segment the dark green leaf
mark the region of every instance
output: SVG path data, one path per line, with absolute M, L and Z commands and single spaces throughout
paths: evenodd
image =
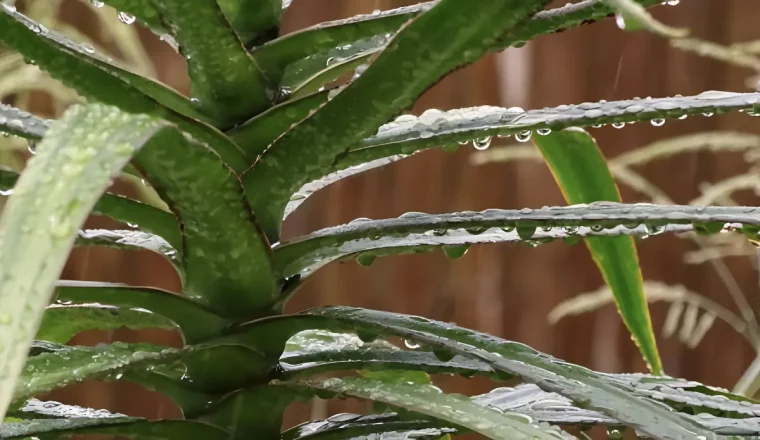
M 152 440 L 173 440 L 177 439 L 198 440 L 229 440 L 230 434 L 225 431 L 203 423 L 180 420 L 169 420 L 149 421 L 133 418 L 98 418 L 92 419 L 48 419 L 26 420 L 20 422 L 4 423 L 0 428 L 0 439 L 23 439 L 28 437 L 55 438 L 93 434 Z
M 420 15 L 402 30 L 362 75 L 325 104 L 317 112 L 294 127 L 276 141 L 243 177 L 247 195 L 267 236 L 274 240 L 278 237 L 283 212 L 291 195 L 303 184 L 318 177 L 333 164 L 337 157 L 400 111 L 412 105 L 415 99 L 441 77 L 460 66 L 476 60 L 484 51 L 484 46 L 508 29 L 527 19 L 545 4 L 545 0 L 512 0 L 490 1 L 475 9 L 458 0 L 443 0 L 428 12 Z
M 47 341 L 59 343 L 66 343 L 74 336 L 83 331 L 95 329 L 104 330 L 113 330 L 125 327 L 136 330 L 150 328 L 175 329 L 175 325 L 172 321 L 162 316 L 142 309 L 126 308 L 100 304 L 54 304 L 47 307 L 36 338 Z
M 57 286 L 56 291 L 57 299 L 62 302 L 83 303 L 95 303 L 116 306 L 129 309 L 136 308 L 143 309 L 165 317 L 169 319 L 180 327 L 187 343 L 192 344 L 197 343 L 220 334 L 230 323 L 199 304 L 167 291 L 153 288 L 143 288 L 111 283 L 72 281 L 60 281 Z
M 589 237 L 585 239 L 589 250 L 606 283 L 613 293 L 618 310 L 649 367 L 656 374 L 662 374 L 662 368 L 643 286 L 643 280 L 638 261 L 638 255 L 633 238 L 620 236 L 611 238 Z M 566 129 L 543 136 L 536 136 L 533 141 L 542 154 L 560 188 L 565 200 L 569 204 L 578 204 L 605 201 L 622 202 L 619 192 L 605 160 L 594 139 L 582 129 Z
M 161 237 L 136 230 L 83 230 L 78 232 L 75 244 L 78 247 L 103 247 L 115 249 L 130 250 L 146 250 L 159 254 L 168 260 L 174 267 L 183 281 L 185 277 L 185 272 L 182 263 L 182 257 L 180 253 Z
M 157 136 L 161 139 L 136 155 L 132 163 L 167 203 L 182 225 L 184 245 L 182 263 L 187 277 L 183 293 L 189 298 L 200 302 L 223 316 L 250 319 L 268 311 L 264 311 L 278 296 L 278 286 L 272 267 L 270 247 L 266 239 L 260 232 L 250 208 L 247 204 L 238 176 L 220 160 L 218 155 L 205 146 L 189 139 L 177 131 L 167 131 Z
M 270 144 L 292 126 L 307 117 L 309 113 L 327 101 L 329 92 L 322 92 L 297 100 L 288 101 L 272 108 L 241 125 L 225 133 L 232 138 L 245 152 L 247 157 L 255 158 L 262 154 Z
M 212 115 L 218 126 L 228 127 L 245 120 L 267 109 L 275 92 L 269 88 L 265 75 L 253 58 L 245 49 L 230 25 L 216 0 L 197 0 L 190 2 L 183 0 L 162 0 L 152 2 L 160 12 L 161 20 L 168 25 L 180 45 L 182 54 L 186 58 L 191 82 L 191 94 L 200 101 L 198 105 L 207 113 Z M 224 4 L 231 5 L 232 0 L 226 0 Z M 246 15 L 240 19 L 248 19 L 251 15 Z
M 148 143 L 167 126 L 148 116 L 127 115 L 114 108 L 100 105 L 74 106 L 47 132 L 8 201 L 0 221 L 0 279 L 4 280 L 0 288 L 0 417 L 5 413 L 14 385 L 58 278 L 76 238 L 77 232 L 100 196 L 136 150 Z
M 104 3 L 119 11 L 134 17 L 141 23 L 157 34 L 161 35 L 168 32 L 165 25 L 161 19 L 158 11 L 153 4 L 152 0 L 103 0 Z
M 608 379 L 604 376 L 581 367 L 563 362 L 518 343 L 502 340 L 493 336 L 419 317 L 344 307 L 327 307 L 310 311 L 314 315 L 334 320 L 336 325 L 347 329 L 371 331 L 394 335 L 433 347 L 443 348 L 456 353 L 481 360 L 495 369 L 519 376 L 525 380 L 536 384 L 546 391 L 555 392 L 571 399 L 586 409 L 598 411 L 634 428 L 639 432 L 658 438 L 695 438 L 701 435 L 713 439 L 713 434 L 695 421 L 666 409 L 657 404 L 635 397 L 631 389 Z M 330 325 L 319 321 L 314 321 L 321 326 Z
M 303 278 L 331 261 L 349 256 L 401 254 L 407 252 L 426 251 L 436 247 L 449 246 L 449 249 L 481 243 L 525 241 L 533 246 L 559 238 L 630 235 L 643 237 L 668 232 L 685 232 L 694 230 L 693 224 L 709 222 L 755 225 L 760 223 L 754 215 L 755 207 L 703 207 L 639 204 L 629 205 L 610 202 L 599 202 L 586 205 L 515 210 L 490 209 L 479 213 L 471 212 L 440 214 L 407 213 L 396 219 L 371 220 L 358 219 L 348 224 L 324 229 L 275 247 L 275 265 L 286 276 L 301 274 Z
M 159 236 L 166 240 L 174 249 L 182 249 L 182 242 L 177 222 L 172 214 L 152 206 L 118 195 L 106 193 L 98 201 L 93 209 L 92 213 L 106 216 L 119 221 L 129 224 L 142 231 Z M 15 185 L 19 175 L 13 171 L 0 169 L 0 190 L 11 190 Z
M 93 56 L 94 52 L 91 48 L 79 45 L 52 31 L 43 31 L 43 27 L 17 12 L 13 7 L 4 4 L 0 6 L 0 42 L 17 51 L 59 80 L 72 87 L 85 97 L 117 107 L 129 113 L 150 114 L 172 121 L 200 141 L 208 143 L 235 171 L 241 172 L 249 166 L 249 160 L 245 158 L 239 147 L 213 128 L 191 118 L 206 120 L 185 98 L 157 83 L 113 66 L 106 60 Z
M 153 365 L 166 363 L 182 356 L 184 351 L 146 344 L 128 344 L 116 342 L 112 344 L 95 347 L 69 347 L 53 352 L 43 353 L 28 359 L 13 393 L 13 400 L 17 401 L 88 379 L 117 379 L 129 369 L 149 367 Z
M 23 110 L 4 104 L 0 103 L 0 133 L 6 133 L 30 139 L 36 140 L 42 138 L 45 132 L 49 128 L 50 122 L 29 113 Z
M 562 434 L 558 428 L 544 428 L 533 424 L 531 419 L 515 413 L 507 413 L 475 403 L 465 396 L 452 394 L 443 394 L 441 390 L 431 385 L 396 383 L 360 378 L 349 377 L 342 379 L 333 378 L 320 380 L 316 379 L 296 381 L 295 386 L 304 386 L 338 394 L 372 400 L 419 413 L 470 429 L 489 438 L 500 439 L 542 439 L 573 438 Z
M 373 51 L 367 51 L 349 58 L 339 60 L 330 64 L 324 69 L 316 73 L 312 76 L 306 79 L 301 83 L 294 85 L 292 93 L 293 98 L 300 98 L 322 90 L 327 85 L 337 80 L 346 74 L 355 71 L 361 66 L 370 63 L 372 57 L 380 53 L 380 48 Z
M 218 0 L 219 5 L 227 19 L 239 38 L 247 46 L 254 44 L 260 44 L 277 37 L 279 31 L 280 19 L 282 12 L 282 0 Z

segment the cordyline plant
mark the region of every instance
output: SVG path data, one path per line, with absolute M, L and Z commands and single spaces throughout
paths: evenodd
M 641 435 L 664 439 L 709 439 L 760 435 L 760 404 L 727 391 L 662 375 L 632 237 L 666 232 L 740 233 L 756 240 L 760 221 L 756 208 L 623 205 L 604 159 L 583 126 L 683 117 L 690 114 L 760 111 L 759 93 L 706 92 L 697 96 L 591 103 L 530 111 L 485 107 L 398 116 L 441 77 L 487 53 L 523 44 L 532 38 L 611 16 L 614 6 L 596 0 L 544 11 L 548 0 L 442 0 L 329 23 L 277 38 L 282 0 L 108 0 L 127 22 L 137 20 L 177 46 L 188 62 L 192 99 L 119 67 L 110 60 L 34 22 L 8 5 L 0 7 L 0 40 L 93 103 L 71 108 L 54 123 L 5 105 L 0 110 L 0 130 L 40 143 L 22 175 L 0 173 L 3 191 L 12 191 L 0 225 L 0 411 L 5 412 L 0 438 L 55 438 L 88 433 L 163 439 L 436 438 L 476 431 L 490 438 L 570 439 L 576 427 L 605 426 L 613 437 L 629 426 Z M 609 375 L 569 364 L 514 342 L 429 319 L 335 305 L 283 316 L 284 305 L 311 274 L 330 262 L 353 257 L 366 266 L 379 256 L 442 249 L 449 257 L 460 257 L 471 244 L 498 242 L 538 244 L 558 239 L 586 242 L 653 375 Z M 396 219 L 358 220 L 281 243 L 280 224 L 310 194 L 338 180 L 433 147 L 453 147 L 472 138 L 480 146 L 495 134 L 525 137 L 534 130 L 537 145 L 571 206 L 442 214 L 409 213 Z M 95 282 L 57 280 L 73 245 L 151 250 L 168 258 L 182 278 L 182 295 L 151 288 Z M 36 400 L 34 396 L 85 379 L 132 381 L 171 397 L 183 411 L 184 420 L 153 420 Z M 379 403 L 375 415 L 344 415 L 281 431 L 282 413 L 291 402 L 314 398 L 354 397 Z M 180 329 L 186 343 L 181 349 L 124 343 L 87 347 L 63 346 L 77 331 L 122 327 Z M 472 397 L 444 393 L 434 386 L 427 372 L 521 379 L 523 384 Z M 168 210 L 105 192 L 121 172 L 143 178 L 168 206 Z M 80 230 L 91 211 L 136 226 L 126 230 Z M 332 88 L 334 80 L 355 71 L 348 84 Z M 403 349 L 389 342 L 406 339 Z M 639 0 L 642 7 L 660 2 Z

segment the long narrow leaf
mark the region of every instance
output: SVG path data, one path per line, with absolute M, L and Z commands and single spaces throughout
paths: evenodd
M 228 321 L 218 316 L 211 311 L 198 304 L 180 296 L 160 289 L 140 287 L 133 287 L 121 284 L 96 282 L 68 281 L 62 281 L 57 284 L 56 293 L 57 300 L 64 303 L 85 304 L 94 303 L 115 306 L 122 308 L 134 308 L 143 309 L 165 317 L 169 319 L 180 327 L 187 343 L 194 344 L 219 334 L 223 329 L 229 325 Z
M 439 428 L 435 422 L 419 420 L 403 420 L 396 414 L 391 413 L 366 415 L 348 414 L 344 413 L 335 415 L 324 420 L 308 422 L 283 432 L 281 440 L 304 440 L 308 439 L 331 440 L 353 439 L 357 440 L 372 439 L 378 440 L 411 439 L 430 440 L 442 438 L 447 434 L 452 434 L 457 431 L 452 428 Z
M 407 213 L 396 219 L 370 220 L 359 219 L 349 224 L 324 229 L 275 247 L 275 263 L 285 276 L 298 274 L 307 275 L 330 261 L 347 256 L 397 254 L 417 249 L 424 250 L 448 245 L 452 256 L 461 256 L 468 244 L 525 241 L 530 244 L 539 244 L 559 238 L 577 241 L 577 237 L 631 235 L 644 237 L 669 232 L 702 231 L 705 224 L 714 224 L 719 232 L 727 223 L 747 225 L 742 231 L 753 237 L 754 226 L 760 224 L 757 208 L 750 207 L 701 207 L 670 205 L 634 204 L 630 205 L 611 202 L 599 202 L 591 204 L 562 207 L 548 207 L 537 209 L 507 210 L 491 209 L 479 213 L 471 212 L 440 214 Z
M 149 421 L 133 418 L 87 418 L 74 420 L 62 419 L 42 419 L 5 423 L 0 428 L 0 439 L 6 440 L 15 439 L 24 439 L 37 436 L 47 438 L 55 436 L 54 438 L 96 434 L 132 438 L 142 438 L 156 440 L 174 440 L 179 438 L 191 440 L 229 440 L 230 434 L 225 431 L 203 423 L 181 420 L 169 420 Z
M 84 222 L 90 210 L 118 172 L 129 160 L 132 154 L 165 126 L 147 116 L 131 116 L 101 105 L 92 105 L 87 107 L 74 107 L 48 131 L 35 156 L 29 162 L 5 208 L 0 225 L 0 254 L 3 260 L 0 266 L 0 277 L 4 280 L 0 289 L 0 392 L 0 418 L 4 413 L 10 401 L 16 379 L 20 373 L 28 350 L 69 252 L 74 243 L 79 228 Z
M 429 385 L 411 385 L 403 383 L 389 383 L 384 381 L 360 378 L 329 379 L 316 379 L 296 381 L 295 386 L 306 386 L 329 392 L 381 402 L 428 416 L 470 429 L 492 439 L 538 439 L 555 440 L 559 438 L 574 438 L 570 436 L 561 435 L 560 429 L 545 428 L 533 424 L 532 420 L 512 413 L 505 413 L 496 409 L 479 405 L 462 395 L 444 394 L 436 387 Z
M 93 209 L 94 214 L 103 215 L 131 225 L 138 230 L 159 236 L 168 242 L 174 249 L 182 249 L 181 236 L 177 222 L 172 214 L 146 204 L 118 195 L 105 193 L 98 201 Z M 0 190 L 11 191 L 15 185 L 19 175 L 12 171 L 0 169 Z
M 247 203 L 238 176 L 220 160 L 219 156 L 205 146 L 175 130 L 161 133 L 153 148 L 145 149 L 135 156 L 133 164 L 167 203 L 182 225 L 184 249 L 181 261 L 187 275 L 183 293 L 190 298 L 198 301 L 224 316 L 250 319 L 263 313 L 278 295 L 278 282 L 272 268 L 270 245 L 261 232 Z
M 364 73 L 311 116 L 280 137 L 260 158 L 243 177 L 247 195 L 268 237 L 274 240 L 279 236 L 280 224 L 285 207 L 291 195 L 303 184 L 318 177 L 338 156 L 401 110 L 411 105 L 418 96 L 451 70 L 475 60 L 483 53 L 485 45 L 508 29 L 527 19 L 545 4 L 545 0 L 526 0 L 489 1 L 475 9 L 457 0 L 443 0 L 437 5 L 405 27 Z
M 114 105 L 127 112 L 154 115 L 176 123 L 197 139 L 210 145 L 236 171 L 241 172 L 248 167 L 249 163 L 238 146 L 213 128 L 191 118 L 206 119 L 191 106 L 184 97 L 152 81 L 119 69 L 103 60 L 92 56 L 91 50 L 48 30 L 19 13 L 11 6 L 0 4 L 0 42 L 17 51 L 59 80 L 72 87 L 84 96 L 109 105 Z
M 585 241 L 592 256 L 606 283 L 612 291 L 619 311 L 635 342 L 652 371 L 656 374 L 662 374 L 662 366 L 658 351 L 647 303 L 643 288 L 643 280 L 638 262 L 638 256 L 635 244 L 632 237 L 616 237 L 612 238 L 588 237 Z M 589 134 L 580 129 L 567 129 L 534 138 L 535 144 L 541 152 L 568 204 L 590 203 L 603 201 L 622 202 L 616 185 L 604 158 L 595 141 Z
M 546 391 L 555 392 L 582 404 L 584 408 L 598 411 L 655 438 L 696 438 L 700 436 L 713 439 L 715 434 L 696 421 L 653 403 L 634 396 L 632 390 L 601 375 L 581 367 L 563 362 L 518 343 L 505 341 L 495 337 L 448 324 L 419 317 L 344 307 L 327 307 L 311 310 L 311 314 L 332 319 L 338 327 L 363 331 L 390 334 L 420 343 L 478 359 L 499 370 L 522 377 L 526 381 L 534 383 Z
M 45 120 L 20 109 L 4 104 L 0 103 L 0 133 L 6 133 L 30 139 L 36 140 L 42 137 L 49 127 L 50 123 Z
M 94 329 L 103 330 L 114 330 L 124 327 L 136 330 L 152 328 L 174 330 L 176 326 L 171 320 L 143 309 L 125 308 L 100 304 L 63 304 L 57 303 L 47 307 L 35 339 L 59 343 L 67 343 L 72 337 L 81 332 Z
M 184 280 L 185 274 L 185 270 L 182 264 L 182 254 L 165 240 L 158 236 L 134 230 L 83 230 L 78 232 L 76 237 L 75 246 L 80 247 L 102 247 L 114 249 L 129 250 L 134 250 L 138 251 L 145 250 L 156 253 L 167 259 L 173 266 L 178 273 L 181 279 Z
M 167 22 L 182 49 L 182 54 L 187 60 L 191 83 L 191 94 L 199 100 L 199 106 L 213 116 L 218 126 L 228 127 L 245 120 L 267 109 L 270 105 L 270 98 L 274 97 L 274 91 L 270 90 L 264 73 L 244 47 L 231 27 L 216 0 L 197 0 L 190 2 L 183 0 L 162 0 L 153 2 L 160 12 L 162 21 Z M 244 14 L 241 19 L 248 19 L 251 11 L 239 11 Z M 233 0 L 225 0 L 224 4 L 232 6 Z

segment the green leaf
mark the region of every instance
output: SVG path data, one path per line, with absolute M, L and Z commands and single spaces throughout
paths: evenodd
M 267 308 L 278 296 L 278 283 L 272 268 L 270 246 L 258 227 L 244 196 L 240 181 L 234 171 L 225 165 L 212 150 L 174 130 L 161 133 L 152 147 L 141 151 L 133 160 L 134 165 L 168 205 L 182 224 L 184 247 L 182 262 L 186 275 L 183 292 L 188 298 L 198 301 L 223 316 L 245 319 L 250 319 L 270 312 Z
M 515 413 L 505 413 L 498 410 L 479 405 L 463 395 L 443 394 L 441 390 L 431 385 L 396 383 L 360 378 L 348 377 L 343 379 L 336 378 L 303 380 L 294 382 L 296 386 L 304 386 L 338 394 L 372 400 L 419 413 L 467 428 L 493 439 L 543 439 L 572 438 L 563 435 L 558 428 L 543 428 L 533 424 L 532 420 Z
M 20 422 L 4 423 L 0 428 L 0 439 L 23 439 L 30 437 L 56 438 L 91 434 L 155 440 L 171 440 L 180 439 L 197 440 L 229 440 L 230 434 L 225 431 L 203 423 L 181 420 L 168 420 L 150 421 L 134 418 L 87 418 L 85 419 L 47 419 L 25 420 Z
M 162 316 L 142 309 L 126 308 L 100 304 L 51 304 L 46 310 L 36 336 L 37 339 L 59 343 L 66 343 L 74 336 L 83 331 L 95 329 L 104 330 L 114 330 L 123 327 L 134 329 L 158 328 L 171 330 L 176 328 L 175 324 L 170 320 Z
M 428 12 L 420 15 L 402 30 L 362 75 L 324 105 L 314 114 L 294 127 L 277 140 L 243 176 L 246 193 L 265 233 L 273 242 L 278 237 L 283 212 L 291 195 L 303 184 L 320 176 L 321 172 L 335 161 L 338 156 L 400 111 L 412 105 L 415 99 L 441 77 L 457 67 L 473 61 L 484 53 L 483 46 L 500 35 L 504 31 L 523 21 L 545 4 L 545 0 L 524 0 L 490 1 L 475 9 L 458 0 L 443 0 Z
M 180 45 L 182 54 L 188 62 L 188 68 L 191 81 L 191 95 L 199 100 L 198 105 L 207 113 L 211 115 L 218 126 L 229 127 L 245 120 L 267 109 L 274 96 L 274 91 L 270 89 L 264 73 L 242 44 L 228 22 L 216 0 L 198 0 L 191 2 L 180 0 L 162 0 L 152 2 L 160 12 L 161 20 L 168 25 Z M 230 5 L 232 0 L 226 0 L 225 4 Z M 250 15 L 241 18 L 248 19 Z
M 142 24 L 149 28 L 158 35 L 162 35 L 167 33 L 166 25 L 162 21 L 158 11 L 151 0 L 103 0 L 104 3 L 112 7 L 118 11 L 125 13 L 136 18 Z
M 329 92 L 322 92 L 300 99 L 289 101 L 273 107 L 239 126 L 225 133 L 245 151 L 247 157 L 255 158 L 262 154 L 271 143 L 285 132 L 294 124 L 299 122 L 309 115 L 309 113 L 327 101 Z
M 8 201 L 0 221 L 0 279 L 4 279 L 0 290 L 0 417 L 4 414 L 11 397 L 12 390 L 45 309 L 49 303 L 55 283 L 66 261 L 79 229 L 98 199 L 134 152 L 164 128 L 162 124 L 146 116 L 127 115 L 113 108 L 100 105 L 74 106 L 47 132 Z
M 142 251 L 142 250 L 149 251 L 156 253 L 167 259 L 174 267 L 184 284 L 185 275 L 185 271 L 182 265 L 182 254 L 161 237 L 140 231 L 132 230 L 83 230 L 78 232 L 76 239 L 75 246 L 80 247 L 102 247 L 114 249 Z
M 48 129 L 50 124 L 48 121 L 33 115 L 23 110 L 4 104 L 0 103 L 0 133 L 6 133 L 34 140 L 40 139 Z
M 469 330 L 449 324 L 419 317 L 346 307 L 327 307 L 310 310 L 310 314 L 333 320 L 334 324 L 315 321 L 322 328 L 340 328 L 394 335 L 419 343 L 446 350 L 483 361 L 495 369 L 519 376 L 526 381 L 534 383 L 546 391 L 558 393 L 580 404 L 583 408 L 598 411 L 634 428 L 641 433 L 657 438 L 695 438 L 701 435 L 712 439 L 712 433 L 697 422 L 654 403 L 636 397 L 631 389 L 587 369 L 555 359 L 522 344 L 502 340 L 493 336 Z
M 197 303 L 170 292 L 154 288 L 140 287 L 134 287 L 121 284 L 97 282 L 69 281 L 59 281 L 56 290 L 57 301 L 77 303 L 97 303 L 131 309 L 136 308 L 143 309 L 167 318 L 179 326 L 187 343 L 192 344 L 200 342 L 221 333 L 230 323 Z
M 361 66 L 370 63 L 372 57 L 380 54 L 380 49 L 376 49 L 372 51 L 366 51 L 351 57 L 331 63 L 324 69 L 307 78 L 302 82 L 294 85 L 292 88 L 292 97 L 297 99 L 317 92 L 323 89 L 327 85 L 337 80 L 346 74 L 355 71 Z
M 113 66 L 106 60 L 93 56 L 94 51 L 71 41 L 49 30 L 42 32 L 43 27 L 17 12 L 10 6 L 3 3 L 0 7 L 0 42 L 20 53 L 25 57 L 85 97 L 107 104 L 116 106 L 129 113 L 150 114 L 172 121 L 200 141 L 208 143 L 235 171 L 241 172 L 251 165 L 238 146 L 213 128 L 199 121 L 209 120 L 195 110 L 187 99 L 157 83 Z
M 218 0 L 219 6 L 222 10 L 229 23 L 245 46 L 258 45 L 277 37 L 283 8 L 282 0 Z
M 336 440 L 349 439 L 362 440 L 366 439 L 383 440 L 424 439 L 438 439 L 445 435 L 457 431 L 452 428 L 439 428 L 435 422 L 418 420 L 403 420 L 396 414 L 381 414 L 361 415 L 344 413 L 335 415 L 324 420 L 309 422 L 294 427 L 282 433 L 281 440 L 317 439 L 322 440 Z
M 103 215 L 122 222 L 129 224 L 142 231 L 159 236 L 166 240 L 174 249 L 182 249 L 182 240 L 177 222 L 172 214 L 152 206 L 118 195 L 106 193 L 98 201 L 93 209 L 93 214 Z M 14 188 L 19 175 L 13 171 L 0 169 L 0 190 L 8 191 Z
M 113 418 L 119 418 L 123 422 L 131 419 L 123 414 L 113 413 L 103 409 L 97 409 L 88 408 L 72 405 L 68 405 L 53 401 L 43 401 L 33 398 L 27 401 L 23 406 L 18 409 L 11 412 L 13 416 L 19 419 L 48 419 L 52 418 L 59 419 L 80 419 L 87 418 L 91 419 L 96 418 L 100 419 Z
M 184 355 L 185 351 L 146 344 L 128 344 L 117 342 L 112 344 L 95 347 L 69 347 L 52 352 L 43 353 L 28 359 L 13 393 L 13 400 L 18 401 L 87 379 L 117 379 L 129 369 L 144 368 L 174 360 Z
M 643 280 L 638 261 L 638 256 L 635 244 L 632 237 L 617 237 L 611 238 L 589 237 L 585 239 L 590 252 L 606 283 L 612 291 L 618 309 L 636 344 L 649 367 L 656 374 L 662 374 L 662 366 L 658 351 L 643 285 Z M 594 139 L 582 129 L 568 129 L 552 133 L 546 136 L 536 136 L 533 141 L 542 154 L 560 188 L 565 200 L 569 204 L 578 204 L 604 201 L 621 202 L 621 198 L 616 185 L 605 160 Z
M 750 226 L 760 223 L 755 217 L 756 207 L 699 207 L 672 205 L 626 204 L 610 202 L 598 202 L 585 205 L 514 210 L 491 209 L 480 212 L 467 212 L 444 214 L 407 213 L 398 218 L 377 220 L 358 219 L 348 224 L 326 228 L 281 244 L 275 247 L 275 266 L 287 277 L 300 274 L 302 279 L 329 262 L 345 257 L 376 256 L 428 251 L 441 246 L 454 258 L 462 255 L 453 248 L 465 248 L 472 244 L 502 242 L 525 242 L 533 246 L 559 239 L 572 240 L 589 236 L 611 237 L 625 235 L 645 237 L 668 232 L 688 232 L 705 223 L 739 223 Z M 751 227 L 744 232 L 752 237 Z

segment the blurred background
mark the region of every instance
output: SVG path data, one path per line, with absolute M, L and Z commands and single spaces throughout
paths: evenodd
M 602 279 L 583 244 L 569 248 L 560 242 L 534 248 L 510 245 L 473 246 L 463 258 L 453 261 L 438 253 L 379 259 L 369 268 L 350 261 L 333 265 L 312 278 L 289 305 L 290 312 L 325 304 L 352 305 L 427 316 L 522 342 L 559 358 L 605 372 L 645 372 L 645 366 L 613 306 L 608 305 L 550 323 L 548 314 L 565 300 L 603 287 Z M 533 108 L 588 101 L 698 94 L 705 90 L 747 91 L 752 71 L 671 48 L 667 41 L 644 32 L 625 32 L 611 19 L 558 34 L 542 37 L 521 48 L 497 53 L 447 77 L 421 98 L 411 112 L 417 114 L 428 108 L 447 109 L 480 105 Z M 669 374 L 731 389 L 756 356 L 756 349 L 748 340 L 760 296 L 755 249 L 745 241 L 713 239 L 698 246 L 693 240 L 661 235 L 638 242 L 643 276 L 659 299 L 651 308 L 665 370 Z M 533 159 L 499 161 L 499 147 L 514 145 L 512 139 L 496 139 L 484 154 L 467 144 L 453 153 L 430 151 L 336 184 L 310 198 L 286 223 L 284 239 L 361 217 L 377 218 L 394 217 L 409 211 L 435 213 L 492 208 L 518 208 L 565 204 L 546 166 Z M 629 167 L 652 184 L 656 196 L 682 205 L 704 199 L 719 204 L 758 204 L 757 189 L 760 178 L 754 167 L 760 147 L 760 120 L 739 114 L 717 117 L 693 117 L 656 127 L 647 124 L 590 129 L 608 159 L 652 143 L 681 136 L 718 132 L 715 139 L 699 137 L 678 145 L 713 146 L 692 152 L 646 160 Z M 156 78 L 187 94 L 188 82 L 183 61 L 167 43 L 106 7 L 78 0 L 27 0 L 16 4 L 43 23 L 112 55 L 134 70 Z M 689 28 L 696 37 L 726 45 L 760 39 L 760 2 L 749 0 L 681 0 L 678 5 L 654 7 L 653 14 L 670 25 Z M 76 249 L 62 278 L 122 282 L 178 290 L 178 281 L 167 263 L 155 255 L 97 249 Z M 149 417 L 171 417 L 179 414 L 172 403 L 136 386 L 122 383 L 86 383 L 54 393 L 51 399 Z M 0 97 L 51 118 L 78 97 L 21 60 L 9 70 L 8 52 L 1 52 Z M 283 32 L 291 32 L 324 21 L 415 3 L 385 0 L 294 0 L 284 19 Z M 171 333 L 122 331 L 80 334 L 72 343 L 87 345 L 116 340 L 180 344 L 178 336 Z M 286 423 L 335 412 L 362 410 L 356 403 L 336 401 L 307 405 L 292 410 Z M 486 392 L 491 388 L 485 381 L 448 377 L 442 379 L 444 389 L 471 394 Z M 20 167 L 26 143 L 2 138 L 4 163 Z M 623 184 L 619 185 L 625 202 L 652 201 L 652 191 L 636 191 Z M 122 181 L 117 189 L 137 197 L 139 188 Z M 93 217 L 87 227 L 114 227 L 110 221 Z

